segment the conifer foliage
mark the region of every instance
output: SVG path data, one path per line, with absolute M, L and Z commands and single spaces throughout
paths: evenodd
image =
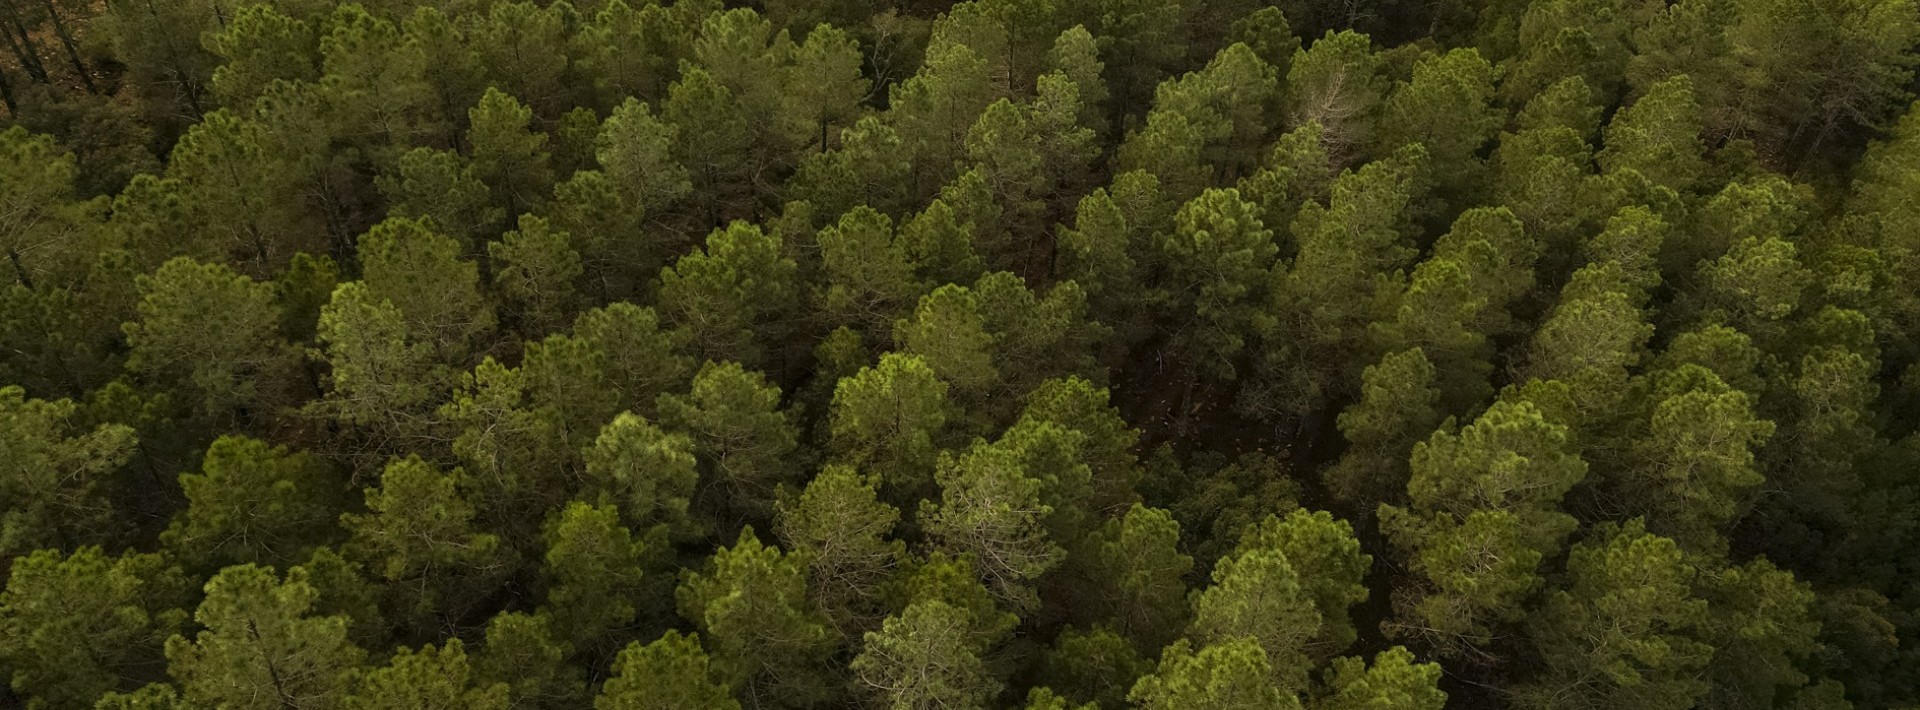
M 1090 710 L 1717 709 L 1920 706 L 1920 104 L 1920 0 L 877 0 L 105 0 L 0 0 L 0 707 L 141 709 Z

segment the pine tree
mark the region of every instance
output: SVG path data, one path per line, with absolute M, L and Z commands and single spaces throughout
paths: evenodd
M 1799 665 L 1820 649 L 1816 637 L 1821 624 L 1815 614 L 1816 597 L 1810 585 L 1764 559 L 1755 559 L 1745 564 L 1707 572 L 1696 579 L 1695 590 L 1708 604 L 1701 640 L 1714 649 L 1706 668 L 1709 690 L 1704 703 L 1722 706 L 1769 702 L 1785 690 L 1804 686 L 1809 680 Z
M 619 412 L 619 392 L 613 390 L 606 353 L 602 346 L 587 338 L 551 335 L 539 341 L 527 343 L 521 365 L 516 374 L 524 393 L 523 409 L 546 429 L 541 445 L 553 447 L 543 465 L 560 467 L 573 476 L 580 471 L 580 454 Z
M 177 180 L 181 198 L 193 220 L 208 233 L 207 238 L 255 277 L 266 277 L 299 251 L 320 251 L 323 234 L 310 211 L 294 197 L 302 193 L 297 187 L 298 173 L 282 169 L 285 156 L 273 154 L 260 123 L 220 109 L 196 124 L 176 143 L 168 158 L 168 177 Z
M 913 164 L 903 146 L 903 134 L 888 121 L 877 115 L 868 115 L 839 132 L 837 149 L 804 155 L 788 187 L 789 196 L 808 201 L 822 214 L 841 214 L 864 203 L 889 215 L 901 212 L 905 198 L 912 189 Z
M 818 287 L 814 295 L 820 310 L 831 324 L 850 326 L 868 338 L 877 338 L 922 290 L 913 277 L 913 264 L 899 240 L 895 238 L 892 219 L 863 205 L 841 215 L 836 224 L 820 231 L 817 238 L 824 286 Z
M 1140 498 L 1136 488 L 1141 475 L 1139 463 L 1134 451 L 1142 436 L 1114 408 L 1108 391 L 1079 376 L 1046 380 L 1026 394 L 1025 405 L 1014 428 L 1045 422 L 1080 435 L 1077 459 L 1088 467 L 1088 505 L 1103 512 L 1116 514 L 1132 507 Z
M 520 214 L 540 205 L 551 192 L 554 177 L 550 168 L 549 136 L 532 130 L 533 110 L 497 88 L 490 88 L 468 112 L 468 131 L 466 136 L 475 177 L 490 187 L 494 196 L 494 203 L 503 207 L 509 215 Z M 502 9 L 516 7 L 514 2 L 495 6 L 496 17 Z
M 99 31 L 129 68 L 128 82 L 144 106 L 143 113 L 152 116 L 199 116 L 215 108 L 208 84 L 219 59 L 198 41 L 202 34 L 216 29 L 216 18 L 210 7 L 197 3 L 182 3 L 177 5 L 112 5 L 96 21 Z
M 573 68 L 592 83 L 597 100 L 594 105 L 603 110 L 613 108 L 628 97 L 640 97 L 644 100 L 657 99 L 672 73 L 675 54 L 671 45 L 678 37 L 668 36 L 691 32 L 681 25 L 661 6 L 643 3 L 638 7 L 622 0 L 599 3 L 599 12 L 583 11 L 581 24 L 575 37 L 576 51 Z
M 1545 668 L 1538 678 L 1520 687 L 1516 698 L 1522 707 L 1561 707 L 1570 701 L 1586 707 L 1693 708 L 1710 686 L 1699 676 L 1713 649 L 1695 639 L 1707 613 L 1707 602 L 1693 596 L 1691 586 L 1694 569 L 1671 540 L 1648 534 L 1637 519 L 1622 526 L 1603 525 L 1592 540 L 1573 547 L 1568 560 L 1569 588 L 1554 593 L 1530 620 L 1529 635 Z
M 1441 391 L 1443 411 L 1467 411 L 1491 394 L 1488 380 L 1493 371 L 1494 339 L 1515 329 L 1510 310 L 1532 289 L 1534 265 L 1541 249 L 1526 236 L 1524 226 L 1509 210 L 1473 208 L 1461 214 L 1449 232 L 1436 241 L 1432 256 L 1415 267 L 1405 291 L 1400 294 L 1393 318 L 1374 322 L 1370 334 L 1382 350 L 1393 351 L 1414 348 L 1434 354 L 1435 384 Z
M 1596 157 L 1602 169 L 1608 172 L 1636 170 L 1656 184 L 1685 193 L 1700 179 L 1704 170 L 1699 119 L 1701 111 L 1694 99 L 1691 80 L 1683 74 L 1662 81 L 1654 85 L 1631 106 L 1617 114 L 1605 129 L 1605 147 Z
M 1761 239 L 1749 237 L 1733 244 L 1727 253 L 1712 261 L 1701 263 L 1699 270 L 1700 289 L 1694 293 L 1706 319 L 1725 323 L 1757 337 L 1764 343 L 1779 337 L 1784 319 L 1796 313 L 1814 276 L 1799 262 L 1797 246 L 1792 242 L 1775 237 Z
M 348 639 L 360 647 L 386 647 L 396 635 L 380 605 L 379 588 L 365 575 L 363 566 L 342 556 L 329 546 L 315 547 L 315 550 L 295 569 L 302 570 L 317 593 L 317 599 L 311 611 L 316 616 L 342 616 L 348 619 Z
M 237 109 L 247 107 L 264 93 L 268 84 L 276 80 L 311 81 L 318 78 L 317 37 L 311 25 L 301 19 L 284 14 L 273 6 L 245 7 L 206 40 L 207 48 L 223 60 L 211 75 L 211 90 L 222 105 Z
M 1004 377 L 997 388 L 1000 401 L 1010 405 L 1048 379 L 1074 376 L 1093 377 L 1097 370 L 1093 356 L 1108 335 L 1105 326 L 1088 318 L 1086 293 L 1073 282 L 1061 282 L 1041 292 L 1029 287 L 1027 281 L 1009 272 L 993 272 L 975 281 L 971 289 L 978 300 L 987 331 L 993 336 L 994 362 Z
M 1280 91 L 1276 71 L 1241 43 L 1221 51 L 1203 70 L 1190 73 L 1161 85 L 1155 92 L 1154 109 L 1148 116 L 1146 126 L 1122 144 L 1119 152 L 1120 170 L 1145 169 L 1159 177 L 1169 198 L 1185 202 L 1218 181 L 1218 176 L 1232 178 L 1250 171 L 1271 128 L 1268 117 Z
M 1725 549 L 1721 531 L 1740 513 L 1748 493 L 1766 480 L 1757 468 L 1754 453 L 1772 434 L 1776 426 L 1754 413 L 1755 402 L 1749 394 L 1729 388 L 1719 377 L 1697 366 L 1688 365 L 1660 376 L 1673 382 L 1655 407 L 1644 438 L 1636 442 L 1635 455 L 1642 463 L 1627 488 L 1637 492 L 1635 510 L 1645 511 L 1647 527 L 1657 534 L 1664 534 L 1693 552 L 1711 552 Z
M 358 249 L 363 281 L 373 297 L 384 299 L 397 308 L 405 322 L 408 337 L 431 348 L 439 362 L 460 365 L 494 326 L 494 314 L 479 292 L 478 269 L 474 263 L 463 259 L 460 243 L 418 220 L 389 218 L 359 238 Z
M 647 212 L 629 206 L 621 191 L 603 171 L 595 169 L 581 169 L 555 187 L 555 195 L 542 214 L 556 228 L 568 233 L 571 246 L 579 255 L 583 272 L 581 290 L 599 301 L 608 302 L 639 297 L 665 261 L 667 249 L 680 241 L 648 234 Z
M 391 216 L 422 220 L 431 220 L 434 228 L 461 241 L 464 251 L 471 250 L 500 225 L 504 217 L 503 209 L 494 203 L 489 188 L 477 175 L 471 163 L 456 152 L 419 147 L 400 154 L 391 172 L 377 177 L 376 182 L 387 198 Z
M 223 570 L 206 585 L 206 596 L 193 616 L 202 628 L 192 639 L 176 635 L 165 644 L 170 673 L 180 686 L 184 700 L 193 704 L 245 708 L 332 707 L 349 692 L 349 679 L 366 654 L 347 640 L 347 618 L 339 616 L 318 617 L 308 614 L 316 599 L 316 591 L 298 567 L 282 579 L 270 569 L 245 564 Z
M 781 119 L 785 98 L 803 93 L 803 80 L 783 84 L 781 80 L 791 75 L 784 73 L 806 49 L 795 44 L 788 32 L 776 32 L 772 24 L 754 9 L 742 8 L 707 13 L 692 44 L 694 73 L 682 71 L 683 80 L 695 73 L 708 75 L 728 97 L 736 115 L 727 118 L 741 122 L 746 142 L 740 146 L 747 166 L 756 171 L 790 163 L 791 153 L 818 136 L 818 129 L 801 118 L 786 126 Z M 701 134 L 712 126 L 708 125 L 683 124 L 683 129 Z
M 1334 181 L 1327 204 L 1307 203 L 1290 226 L 1299 250 L 1286 270 L 1275 269 L 1275 280 L 1284 285 L 1268 290 L 1272 298 L 1266 310 L 1278 320 L 1273 331 L 1265 334 L 1252 387 L 1243 387 L 1240 406 L 1251 413 L 1270 418 L 1303 417 L 1318 407 L 1320 401 L 1353 386 L 1354 372 L 1335 363 L 1350 362 L 1381 289 L 1394 288 L 1393 278 L 1381 278 L 1407 266 L 1414 254 L 1401 232 L 1407 206 L 1414 198 L 1414 174 L 1424 160 L 1416 147 L 1397 160 L 1373 162 Z
M 575 285 L 583 272 L 580 254 L 572 247 L 569 233 L 555 228 L 548 220 L 524 214 L 519 221 L 519 228 L 504 234 L 500 241 L 489 243 L 487 249 L 493 263 L 493 276 L 496 287 L 513 307 L 513 318 L 523 335 L 533 337 L 558 330 L 573 314 L 579 296 Z
M 881 630 L 867 633 L 863 650 L 849 665 L 859 682 L 882 706 L 901 709 L 983 707 L 1002 687 L 1001 681 L 994 677 L 980 657 L 982 649 L 972 648 L 967 640 L 968 611 L 937 600 L 922 600 L 886 620 Z
M 759 169 L 754 119 L 761 117 L 752 113 L 742 97 L 704 68 L 690 64 L 682 66 L 681 78 L 671 86 L 661 109 L 661 118 L 679 128 L 679 139 L 674 145 L 674 158 L 689 171 L 691 209 L 710 223 L 745 216 L 752 203 L 752 175 Z
M 1336 165 L 1350 164 L 1355 151 L 1373 138 L 1373 125 L 1387 92 L 1387 83 L 1380 77 L 1381 59 L 1372 51 L 1370 37 L 1350 31 L 1329 32 L 1295 54 L 1286 76 L 1288 125 L 1295 128 L 1318 123 L 1326 150 Z
M 1038 605 L 1031 582 L 1060 563 L 1066 552 L 1049 534 L 1047 519 L 1056 509 L 1043 500 L 1043 489 L 1047 484 L 1026 467 L 1020 442 L 1005 439 L 992 445 L 980 440 L 963 455 L 943 454 L 934 477 L 940 488 L 939 501 L 923 500 L 921 506 L 921 525 L 938 543 L 955 554 L 972 554 L 987 588 L 1015 609 L 1030 609 Z
M 336 7 L 318 44 L 321 61 L 320 82 L 329 104 L 340 114 L 335 120 L 346 126 L 364 127 L 354 131 L 357 141 L 377 165 L 390 165 L 409 146 L 428 142 L 450 131 L 436 110 L 432 85 L 427 81 L 427 54 L 419 44 L 408 42 L 397 25 L 356 6 Z
M 82 176 L 74 155 L 51 136 L 31 133 L 24 127 L 16 126 L 0 132 L 0 176 L 5 176 L 4 187 L 0 187 L 0 208 L 11 215 L 0 227 L 0 248 L 6 252 L 10 281 L 31 289 L 38 284 L 45 286 L 72 278 L 74 269 L 81 268 L 88 253 L 81 247 L 91 243 L 87 230 L 97 222 L 98 201 L 91 204 L 78 198 L 75 182 Z
M 1547 421 L 1532 402 L 1500 401 L 1457 434 L 1443 429 L 1413 449 L 1408 509 L 1383 504 L 1380 510 L 1383 529 L 1420 579 L 1421 591 L 1396 602 L 1401 633 L 1422 639 L 1443 654 L 1487 643 L 1497 623 L 1519 620 L 1525 595 L 1540 584 L 1539 563 L 1558 550 L 1562 539 L 1575 528 L 1575 521 L 1557 508 L 1563 495 L 1586 476 L 1586 465 L 1570 448 L 1567 427 Z
M 437 411 L 438 416 L 454 433 L 450 446 L 476 484 L 476 501 L 487 518 L 514 525 L 509 534 L 524 535 L 537 528 L 539 519 L 553 506 L 569 499 L 578 483 L 571 475 L 582 447 L 598 432 L 599 423 L 585 424 L 583 428 L 568 433 L 561 410 L 531 401 L 531 386 L 520 370 L 506 367 L 490 357 L 461 377 L 460 387 L 452 399 Z M 569 434 L 582 440 L 577 443 L 569 440 Z M 555 344 L 563 348 L 571 344 L 565 341 Z M 605 395 L 603 388 L 588 391 Z
M 1104 627 L 1085 631 L 1069 626 L 1057 636 L 1040 666 L 1051 687 L 1063 696 L 1101 706 L 1122 707 L 1126 705 L 1126 695 L 1140 677 L 1152 671 L 1153 665 L 1129 640 Z
M 967 555 L 955 556 L 936 550 L 912 560 L 885 588 L 888 604 L 898 611 L 919 602 L 935 600 L 966 611 L 968 620 L 967 637 L 974 648 L 993 648 L 1008 640 L 1019 620 L 1017 616 L 1001 606 L 991 591 L 982 582 L 972 557 Z
M 913 264 L 915 274 L 925 283 L 940 284 L 950 283 L 957 284 L 972 283 L 984 273 L 984 264 L 976 252 L 970 223 L 962 223 L 952 208 L 944 200 L 935 199 L 925 210 L 904 220 L 899 226 L 897 240 Z
M 108 691 L 133 688 L 152 677 L 149 668 L 161 659 L 162 642 L 184 623 L 186 613 L 168 606 L 182 601 L 189 589 L 184 575 L 156 555 L 129 554 L 117 558 L 105 556 L 98 547 L 81 547 L 68 556 L 51 549 L 12 557 L 10 576 L 0 599 L 0 655 L 10 669 L 10 686 L 24 697 L 27 708 L 82 706 Z
M 548 707 L 583 707 L 588 701 L 584 673 L 566 663 L 573 651 L 572 645 L 554 638 L 553 623 L 549 615 L 506 612 L 495 616 L 486 625 L 484 643 L 474 661 L 475 678 L 482 684 L 508 683 L 510 698 L 515 706 Z
M 424 646 L 417 651 L 401 647 L 387 665 L 371 670 L 357 681 L 354 693 L 346 698 L 341 706 L 355 710 L 400 710 L 404 708 L 473 708 L 477 710 L 504 710 L 509 707 L 509 687 L 504 682 L 482 686 L 472 681 L 472 671 L 461 641 L 450 639 L 441 646 Z
M 582 313 L 574 322 L 574 336 L 595 345 L 604 357 L 608 387 L 617 394 L 618 407 L 645 414 L 653 412 L 659 395 L 669 390 L 678 390 L 689 377 L 692 364 L 675 350 L 670 333 L 664 332 L 654 310 L 629 303 L 614 303 L 601 308 Z
M 627 412 L 617 416 L 603 428 L 585 456 L 586 472 L 597 487 L 611 495 L 628 521 L 646 537 L 658 526 L 677 539 L 693 539 L 704 527 L 690 515 L 690 505 L 699 481 L 699 472 L 692 439 L 684 434 L 669 434 L 639 415 Z
M 437 117 L 450 128 L 443 142 L 457 146 L 469 124 L 467 110 L 479 100 L 488 86 L 486 71 L 476 48 L 468 45 L 456 23 L 437 7 L 418 7 L 401 21 L 402 32 L 408 42 L 419 47 L 425 57 L 425 78 L 431 88 Z
M 952 387 L 952 392 L 970 405 L 980 405 L 1000 378 L 993 356 L 994 337 L 987 332 L 978 300 L 967 287 L 947 284 L 922 297 L 911 318 L 898 320 L 894 329 L 894 340 L 900 352 L 916 357 L 930 368 L 935 376 Z
M 595 710 L 670 710 L 695 707 L 717 710 L 737 710 L 740 706 L 723 683 L 714 677 L 706 652 L 701 648 L 698 636 L 669 631 L 654 641 L 643 645 L 636 641 L 621 651 L 614 665 L 614 673 L 594 700 Z
M 835 386 L 830 416 L 831 447 L 846 463 L 879 475 L 890 501 L 913 501 L 929 490 L 939 448 L 946 438 L 944 428 L 949 418 L 948 384 L 939 379 L 923 359 L 910 355 L 887 353 L 875 367 L 862 368 L 855 376 L 843 379 Z
M 645 539 L 635 539 L 621 523 L 617 507 L 574 502 L 553 513 L 542 532 L 546 548 L 544 570 L 548 584 L 544 610 L 553 617 L 556 635 L 579 648 L 591 648 L 605 633 L 628 625 L 639 611 L 635 604 L 636 591 L 642 583 L 644 569 L 652 556 Z
M 1527 374 L 1539 380 L 1554 380 L 1565 386 L 1576 424 L 1585 438 L 1606 438 L 1614 422 L 1625 414 L 1630 370 L 1646 357 L 1645 343 L 1655 330 L 1638 304 L 1645 298 L 1634 291 L 1626 271 L 1618 263 L 1606 262 L 1584 266 L 1562 290 L 1561 300 L 1534 333 L 1528 346 Z
M 780 342 L 780 318 L 791 308 L 798 291 L 795 262 L 782 254 L 781 239 L 745 222 L 736 222 L 709 235 L 705 249 L 697 249 L 660 272 L 659 304 L 664 316 L 680 331 L 690 354 L 697 359 L 731 359 L 750 366 L 760 366 L 767 359 L 764 343 Z
M 1323 139 L 1324 132 L 1319 123 L 1310 122 L 1289 130 L 1277 140 L 1258 169 L 1240 179 L 1236 187 L 1245 199 L 1259 207 L 1262 222 L 1277 230 L 1289 227 L 1307 202 L 1325 202 L 1335 177 L 1334 168 Z
M 1442 669 L 1438 663 L 1416 663 L 1413 654 L 1403 647 L 1396 646 L 1376 655 L 1370 667 L 1359 657 L 1345 657 L 1332 660 L 1327 676 L 1328 696 L 1317 706 L 1333 710 L 1441 710 L 1449 696 L 1438 687 Z
M 862 59 L 858 43 L 845 31 L 828 25 L 814 27 L 806 33 L 805 40 L 795 48 L 791 66 L 784 67 L 785 81 L 781 91 L 782 113 L 796 125 L 786 131 L 810 137 L 801 145 L 811 145 L 821 152 L 829 149 L 833 125 L 850 125 L 858 116 L 862 103 L 868 96 L 871 84 L 862 74 Z
M 240 436 L 223 436 L 208 448 L 198 472 L 182 474 L 179 481 L 189 505 L 168 529 L 162 540 L 179 556 L 212 568 L 233 564 L 284 564 L 305 558 L 312 548 L 332 543 L 337 536 L 335 523 L 343 507 L 344 484 L 327 463 L 311 455 Z
M 137 319 L 124 325 L 130 350 L 128 369 L 147 375 L 195 403 L 203 416 L 221 423 L 252 413 L 267 415 L 283 400 L 295 362 L 294 352 L 278 333 L 280 314 L 273 301 L 273 286 L 253 281 L 219 264 L 202 264 L 181 256 L 137 281 L 141 293 Z
M 1074 560 L 1074 564 L 1085 566 L 1098 603 L 1076 613 L 1083 618 L 1112 620 L 1114 631 L 1124 635 L 1136 648 L 1161 648 L 1174 639 L 1186 622 L 1186 577 L 1193 567 L 1193 559 L 1180 550 L 1180 526 L 1169 511 L 1135 504 L 1124 516 L 1108 520 L 1099 531 L 1082 544 L 1087 560 Z
M 1249 8 L 1246 3 L 1216 2 L 1207 4 L 1220 9 L 1214 11 L 1222 14 L 1239 12 L 1245 14 L 1233 20 L 1222 42 L 1242 43 L 1254 50 L 1255 54 L 1274 67 L 1280 76 L 1286 75 L 1301 42 L 1285 12 L 1298 12 L 1297 8 L 1284 11 L 1276 6 Z
M 1194 313 L 1192 320 L 1171 325 L 1174 347 L 1191 364 L 1217 378 L 1230 379 L 1235 371 L 1234 360 L 1244 345 L 1244 334 L 1259 327 L 1262 315 L 1258 307 L 1277 248 L 1271 231 L 1261 222 L 1255 206 L 1242 199 L 1236 189 L 1209 190 L 1179 209 L 1175 231 L 1159 240 L 1159 258 L 1165 264 L 1170 305 L 1178 313 Z
M 1056 277 L 1071 279 L 1088 293 L 1091 315 L 1102 322 L 1114 326 L 1121 340 L 1130 343 L 1140 338 L 1136 324 L 1145 319 L 1140 307 L 1147 297 L 1142 261 L 1150 258 L 1143 246 L 1135 243 L 1136 231 L 1126 220 L 1126 215 L 1105 188 L 1097 188 L 1078 202 L 1072 229 L 1063 228 L 1058 237 L 1056 252 Z
M 704 571 L 686 574 L 676 592 L 681 615 L 699 626 L 711 650 L 715 670 L 750 707 L 802 706 L 831 694 L 820 665 L 831 650 L 831 632 L 806 597 L 806 570 L 801 558 L 762 544 L 749 527 L 743 531 L 735 545 L 717 551 Z
M 671 151 L 682 129 L 655 116 L 648 104 L 629 98 L 613 110 L 602 126 L 596 145 L 597 162 L 621 192 L 626 206 L 656 219 L 692 190 L 688 170 Z
M 576 106 L 559 117 L 556 124 L 549 131 L 552 146 L 551 161 L 556 177 L 570 176 L 580 171 L 597 168 L 596 158 L 598 139 L 602 126 L 602 120 L 595 110 L 586 106 Z
M 1510 102 L 1516 103 L 1565 78 L 1577 78 L 1595 90 L 1595 96 L 1609 101 L 1619 93 L 1622 74 L 1631 53 L 1628 34 L 1653 9 L 1605 0 L 1556 0 L 1552 2 L 1514 6 L 1509 26 L 1483 34 L 1500 34 L 1504 53 L 1514 54 L 1509 61 L 1511 77 L 1501 89 Z
M 1273 667 L 1258 642 L 1247 636 L 1194 650 L 1185 640 L 1169 646 L 1162 656 L 1156 672 L 1140 679 L 1127 696 L 1135 706 L 1144 710 L 1174 710 L 1178 708 L 1204 707 L 1225 710 L 1287 709 L 1301 707 L 1298 698 L 1273 683 Z
M 783 543 L 807 559 L 809 595 L 834 621 L 842 631 L 872 623 L 881 588 L 907 557 L 904 543 L 889 538 L 899 520 L 901 511 L 879 500 L 876 484 L 847 466 L 829 465 L 810 481 L 797 497 L 777 504 L 777 530 Z
M 1046 59 L 1047 73 L 1057 73 L 1075 85 L 1079 109 L 1074 123 L 1092 132 L 1096 138 L 1106 136 L 1109 127 L 1108 112 L 1110 93 L 1104 76 L 1106 68 L 1098 53 L 1099 43 L 1084 25 L 1075 25 L 1060 33 L 1049 50 Z
M 1361 399 L 1340 412 L 1336 423 L 1349 444 L 1348 452 L 1323 475 L 1333 494 L 1365 511 L 1382 503 L 1397 503 L 1404 499 L 1405 485 L 1409 472 L 1406 463 L 1407 455 L 1422 436 L 1428 435 L 1441 423 L 1440 392 L 1434 385 L 1435 370 L 1421 349 L 1413 348 L 1384 356 L 1379 362 L 1366 368 L 1362 376 Z
M 996 97 L 986 61 L 972 48 L 954 42 L 934 42 L 927 47 L 925 62 L 918 73 L 894 85 L 890 91 L 888 116 L 898 132 L 902 147 L 910 152 L 912 169 L 910 194 L 927 194 L 953 176 L 954 169 L 950 167 L 960 155 L 967 130 Z
M 435 362 L 432 344 L 409 334 L 403 313 L 389 300 L 375 296 L 362 281 L 341 284 L 320 312 L 316 337 L 329 372 L 322 378 L 326 388 L 324 399 L 309 406 L 343 424 L 367 429 L 380 441 L 412 441 L 428 435 L 432 406 L 451 391 L 456 372 Z
M 1398 85 L 1381 107 L 1377 154 L 1387 154 L 1404 145 L 1419 143 L 1427 149 L 1431 160 L 1431 178 L 1441 193 L 1462 198 L 1462 186 L 1481 181 L 1482 167 L 1479 157 L 1482 147 L 1492 140 L 1501 123 L 1501 112 L 1493 106 L 1495 69 L 1476 49 L 1464 48 L 1425 58 L 1414 65 L 1412 81 Z
M 1107 68 L 1107 79 L 1114 97 L 1115 126 L 1128 107 L 1146 105 L 1153 96 L 1155 88 L 1171 73 L 1181 67 L 1189 50 L 1187 44 L 1188 28 L 1179 4 L 1162 0 L 1128 0 L 1087 15 L 1095 21 L 1089 29 L 1093 37 L 1100 38 L 1101 58 Z
M 1211 585 L 1194 596 L 1194 620 L 1189 633 L 1203 647 L 1225 644 L 1241 638 L 1257 643 L 1274 670 L 1270 681 L 1282 688 L 1296 693 L 1307 685 L 1306 670 L 1310 662 L 1305 647 L 1320 631 L 1324 620 L 1301 586 L 1300 578 L 1281 550 L 1254 546 L 1220 561 L 1213 569 Z
M 1067 699 L 1056 694 L 1050 689 L 1043 687 L 1032 688 L 1028 695 L 1025 710 L 1095 710 L 1100 706 L 1096 703 L 1091 702 L 1079 705 L 1073 705 Z
M 1544 246 L 1566 248 L 1573 246 L 1585 222 L 1597 218 L 1588 185 L 1593 172 L 1591 147 L 1592 127 L 1584 124 L 1588 118 L 1597 120 L 1598 112 L 1580 86 L 1561 83 L 1562 91 L 1547 92 L 1535 97 L 1521 113 L 1523 119 L 1552 122 L 1501 135 L 1492 160 L 1494 200 L 1513 211 Z M 1575 119 L 1583 122 L 1578 126 L 1566 125 Z
M 10 559 L 44 548 L 73 549 L 85 544 L 102 544 L 112 540 L 114 506 L 111 500 L 111 474 L 132 459 L 137 442 L 134 430 L 126 425 L 106 424 L 87 430 L 77 419 L 78 404 L 67 400 L 48 401 L 28 398 L 20 387 L 0 387 L 0 450 L 8 454 L 0 463 L 0 493 L 4 493 L 4 506 L 0 508 L 0 554 Z
M 483 15 L 476 12 L 464 29 L 466 42 L 477 55 L 478 63 L 489 83 L 488 98 L 481 98 L 483 106 L 506 96 L 521 97 L 545 117 L 554 117 L 563 111 L 568 100 L 566 76 L 570 27 L 576 20 L 572 7 L 542 7 L 529 2 L 507 2 L 489 6 Z M 472 122 L 475 129 L 484 131 L 483 122 L 476 117 Z M 476 140 L 471 142 L 477 152 L 482 141 Z
M 710 489 L 703 495 L 706 509 L 722 513 L 725 525 L 742 519 L 764 521 L 770 517 L 774 494 L 780 485 L 797 483 L 797 471 L 791 457 L 797 447 L 797 434 L 786 413 L 780 411 L 781 390 L 759 373 L 746 371 L 738 363 L 708 363 L 694 379 L 689 395 L 662 395 L 659 401 L 660 418 L 667 429 L 684 433 L 691 438 L 695 455 L 701 461 Z
M 342 514 L 340 523 L 350 534 L 343 552 L 366 565 L 371 574 L 395 591 L 406 590 L 394 603 L 417 629 L 438 628 L 438 618 L 452 618 L 483 596 L 510 571 L 511 556 L 498 537 L 475 526 L 476 507 L 468 500 L 470 484 L 461 468 L 443 472 L 416 456 L 390 462 L 381 474 L 378 486 L 364 491 L 366 514 Z
M 1261 549 L 1281 552 L 1298 576 L 1302 592 L 1310 598 L 1319 616 L 1319 631 L 1305 645 L 1305 650 L 1316 660 L 1325 659 L 1347 649 L 1358 637 L 1349 615 L 1350 608 L 1366 601 L 1369 593 L 1363 581 L 1371 566 L 1372 557 L 1362 552 L 1351 525 L 1324 511 L 1308 511 L 1301 507 L 1282 517 L 1270 516 L 1245 531 L 1237 551 L 1241 554 Z

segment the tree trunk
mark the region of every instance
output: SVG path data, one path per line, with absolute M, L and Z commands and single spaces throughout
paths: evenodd
M 21 285 L 30 291 L 34 290 L 34 284 L 30 276 L 25 270 L 18 251 L 13 249 L 8 249 L 8 257 L 11 264 Z
M 89 70 L 83 61 L 71 33 L 67 28 L 52 0 L 43 0 L 48 16 L 58 38 L 62 43 L 70 61 L 82 83 L 89 93 L 100 93 L 94 82 Z
M 17 115 L 18 110 L 12 86 L 5 70 L 0 68 L 0 105 L 4 105 L 10 116 Z
M 300 706 L 290 693 L 285 682 L 281 676 L 274 659 L 266 654 L 262 648 L 262 658 L 266 667 L 270 682 L 283 708 L 290 710 L 299 710 Z M 248 631 L 254 644 L 258 647 L 264 647 L 264 642 L 256 624 L 250 619 L 248 625 Z
M 197 85 L 181 71 L 174 69 L 172 71 L 181 87 L 182 93 L 187 102 L 189 108 L 193 114 L 191 118 L 196 122 L 204 117 L 205 112 L 201 104 Z
M 0 35 L 6 38 L 9 51 L 13 52 L 23 67 L 34 81 L 44 84 L 50 83 L 50 79 L 45 67 L 39 58 L 37 48 L 33 43 L 29 33 L 17 10 L 10 1 L 0 5 L 6 12 L 7 25 L 0 28 Z
M 173 75 L 181 93 L 192 113 L 191 119 L 197 122 L 202 118 L 205 112 L 200 100 L 198 84 L 180 68 L 182 54 L 179 45 L 173 41 L 173 37 L 169 33 L 166 43 L 172 65 L 167 68 L 167 72 Z M 146 0 L 145 5 L 151 21 L 158 24 L 160 15 L 151 0 Z

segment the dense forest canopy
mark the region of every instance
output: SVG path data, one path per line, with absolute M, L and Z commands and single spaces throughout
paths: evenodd
M 972 708 L 1430 710 L 1444 706 L 1639 710 L 1920 708 L 1920 108 L 1912 108 L 1920 13 L 1913 0 L 888 0 L 552 0 L 0 0 L 0 676 L 0 706 L 165 710 Z

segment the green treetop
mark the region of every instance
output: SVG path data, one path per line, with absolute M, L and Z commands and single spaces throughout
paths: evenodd
M 712 710 L 738 710 L 740 704 L 734 699 L 725 683 L 715 676 L 706 653 L 701 647 L 698 636 L 669 631 L 654 641 L 643 645 L 638 640 L 621 651 L 614 664 L 613 673 L 594 700 L 594 710 L 676 710 L 680 708 L 704 708 Z
M 191 638 L 175 635 L 165 645 L 170 674 L 179 683 L 184 700 L 195 705 L 240 708 L 324 708 L 337 706 L 350 691 L 350 679 L 366 654 L 347 640 L 347 618 L 340 616 L 317 617 L 310 614 L 317 592 L 299 567 L 282 579 L 269 568 L 245 565 L 226 568 L 207 583 L 205 597 L 193 616 L 202 629 Z

